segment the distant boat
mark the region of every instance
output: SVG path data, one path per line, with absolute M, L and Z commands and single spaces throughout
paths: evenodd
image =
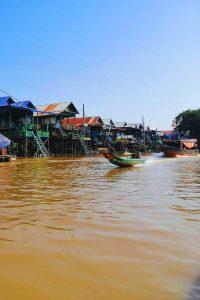
M 178 140 L 168 140 L 164 141 L 164 143 L 162 149 L 163 152 L 166 157 L 173 157 L 192 156 L 198 156 L 199 154 L 198 146 L 197 141 L 196 139 L 182 139 Z
M 117 166 L 122 167 L 128 167 L 141 165 L 141 164 L 145 163 L 146 160 L 141 158 L 135 158 L 125 157 L 119 156 L 113 153 L 103 153 L 104 157 L 109 160 L 109 162 Z

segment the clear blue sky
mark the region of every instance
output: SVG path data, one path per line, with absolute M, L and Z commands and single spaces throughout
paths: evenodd
M 47 1 L 35 0 L 30 1 L 16 0 L 0 0 L 0 18 L 1 22 L 0 33 L 1 40 L 0 57 L 0 87 L 20 99 L 30 99 L 36 104 L 42 104 L 67 100 L 72 100 L 80 111 L 84 102 L 87 115 L 99 115 L 103 117 L 111 117 L 116 121 L 125 120 L 135 122 L 141 121 L 142 114 L 152 126 L 159 128 L 169 128 L 173 117 L 184 109 L 200 107 L 200 0 L 195 0 L 97 0 L 70 0 Z

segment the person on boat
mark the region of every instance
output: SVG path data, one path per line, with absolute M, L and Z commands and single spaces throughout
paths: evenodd
M 140 159 L 141 157 L 141 152 L 140 151 L 136 153 L 132 153 L 132 158 L 136 158 Z
M 5 156 L 9 153 L 7 153 L 7 147 L 6 149 L 5 147 L 1 149 L 2 155 Z

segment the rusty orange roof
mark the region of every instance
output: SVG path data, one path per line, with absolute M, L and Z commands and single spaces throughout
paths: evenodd
M 86 117 L 82 118 L 84 117 L 76 118 L 65 118 L 63 119 L 62 124 L 64 127 L 68 125 L 72 125 L 81 126 L 85 124 L 89 126 L 102 126 L 103 124 L 103 123 L 102 119 L 98 116 L 93 116 L 95 117 Z
M 78 111 L 75 106 L 72 102 L 58 102 L 60 103 L 55 103 L 43 105 L 38 105 L 37 108 L 38 110 L 43 111 L 47 113 L 49 112 L 50 113 L 59 114 L 65 112 L 70 112 L 76 114 L 78 114 Z

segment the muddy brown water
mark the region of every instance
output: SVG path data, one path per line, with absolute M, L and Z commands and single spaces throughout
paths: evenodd
M 134 299 L 138 300 L 155 299 L 177 300 L 188 299 L 188 295 L 193 283 L 200 273 L 200 158 L 165 159 L 157 157 L 148 157 L 145 165 L 136 169 L 130 168 L 119 169 L 112 166 L 103 158 L 82 158 L 77 159 L 59 158 L 18 160 L 11 163 L 0 164 L 0 299 L 7 300 L 13 299 L 72 300 L 82 299 L 93 300 L 105 299 L 114 300 Z

